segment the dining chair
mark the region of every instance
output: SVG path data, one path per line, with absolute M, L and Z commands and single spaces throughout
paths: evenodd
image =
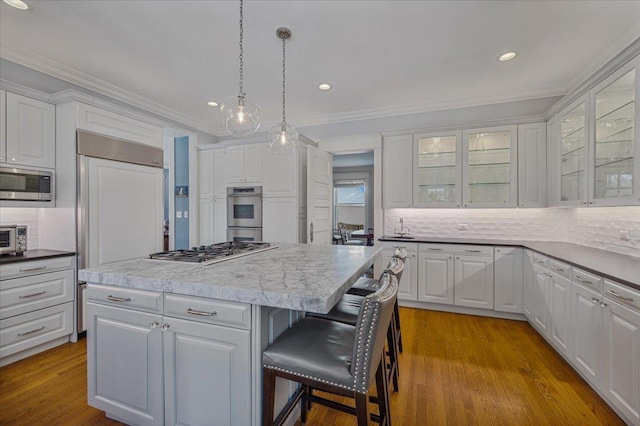
M 356 416 L 358 426 L 368 425 L 370 419 L 384 425 L 391 425 L 388 388 L 384 364 L 384 352 L 385 336 L 393 317 L 393 308 L 397 294 L 397 279 L 392 273 L 384 273 L 380 279 L 379 290 L 365 297 L 360 307 L 355 325 L 308 316 L 283 333 L 268 347 L 263 351 L 262 359 L 263 383 L 263 426 L 280 425 L 286 420 L 286 415 L 280 415 L 274 421 L 274 410 L 276 378 L 280 377 L 297 382 L 302 385 L 281 412 L 288 413 L 301 401 L 301 422 L 305 424 L 308 403 L 313 402 L 346 412 Z M 355 407 L 340 403 L 308 392 L 310 388 L 354 399 Z M 369 413 L 369 400 L 378 404 L 378 414 Z M 369 395 L 369 390 L 375 381 L 376 387 L 376 397 Z

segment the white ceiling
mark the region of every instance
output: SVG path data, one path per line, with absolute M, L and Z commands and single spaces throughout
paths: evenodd
M 640 1 L 301 1 L 245 1 L 244 59 L 245 92 L 261 106 L 265 130 L 281 118 L 281 41 L 275 37 L 276 27 L 288 26 L 294 34 L 287 44 L 287 120 L 297 127 L 562 95 L 568 92 L 640 36 Z M 221 100 L 238 91 L 238 1 L 170 1 L 26 0 L 33 9 L 23 13 L 0 2 L 0 57 L 125 102 L 169 110 L 168 115 L 202 131 L 223 135 L 217 109 L 206 106 L 208 99 Z M 497 59 L 500 54 L 513 49 L 520 54 L 515 60 L 501 64 Z M 331 82 L 333 90 L 323 93 L 316 88 L 320 82 Z

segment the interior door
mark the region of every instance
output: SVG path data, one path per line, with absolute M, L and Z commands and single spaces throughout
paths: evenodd
M 332 192 L 333 184 L 332 155 L 313 146 L 309 146 L 307 152 L 307 208 L 308 212 L 307 229 L 307 242 L 310 244 L 321 244 L 332 245 Z
M 163 246 L 163 173 L 163 169 L 95 158 L 88 158 L 88 219 L 87 223 L 88 249 L 85 267 L 97 267 L 113 262 L 140 257 L 145 257 L 152 253 L 161 251 Z

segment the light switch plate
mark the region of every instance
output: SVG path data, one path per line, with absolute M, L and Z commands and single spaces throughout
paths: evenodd
M 176 218 L 182 218 L 182 211 L 176 211 Z

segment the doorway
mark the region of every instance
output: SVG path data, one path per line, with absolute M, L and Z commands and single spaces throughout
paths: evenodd
M 366 230 L 374 230 L 374 210 L 373 206 L 374 182 L 374 150 L 333 154 L 333 228 L 338 229 L 341 224 L 347 229 L 351 231 L 359 229 Z

